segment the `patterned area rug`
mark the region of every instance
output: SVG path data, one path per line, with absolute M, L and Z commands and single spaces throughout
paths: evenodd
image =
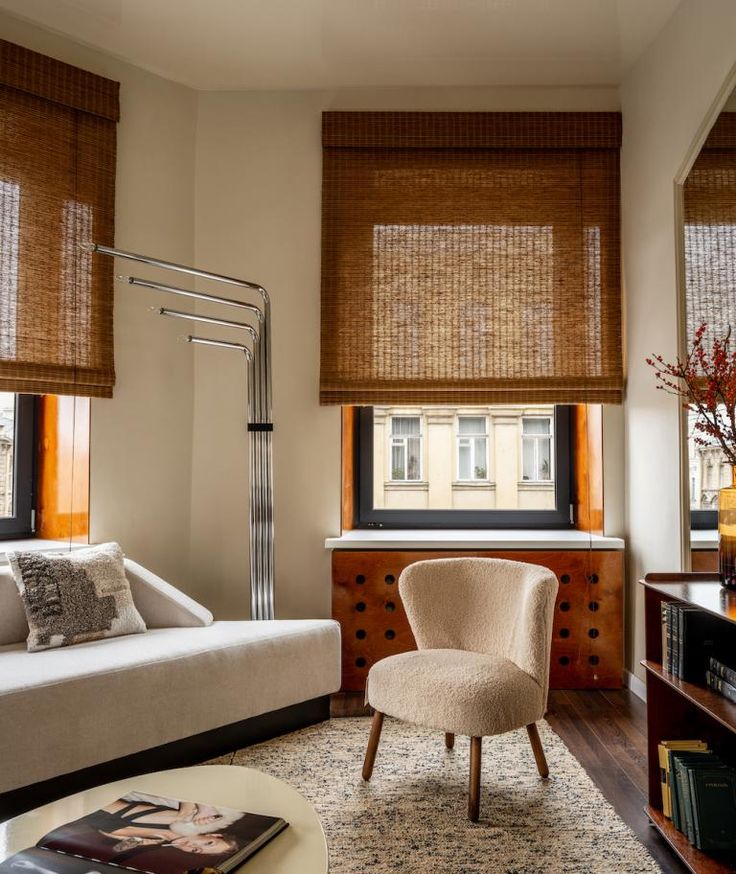
M 661 870 L 609 804 L 556 734 L 544 722 L 538 725 L 550 768 L 549 781 L 539 779 L 525 730 L 483 740 L 481 819 L 476 825 L 466 819 L 469 739 L 457 737 L 454 751 L 445 750 L 443 734 L 386 719 L 372 780 L 365 785 L 360 773 L 371 721 L 366 718 L 335 719 L 237 752 L 213 761 L 254 767 L 285 780 L 311 801 L 320 816 L 330 849 L 330 874 L 381 874 L 385 872 L 448 874 L 560 872 L 587 874 L 646 874 Z

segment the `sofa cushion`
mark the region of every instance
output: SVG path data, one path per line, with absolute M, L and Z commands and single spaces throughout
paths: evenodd
M 22 599 L 29 627 L 27 646 L 30 652 L 72 645 L 91 640 L 144 632 L 147 628 L 134 603 L 125 573 L 123 553 L 118 543 L 106 543 L 61 555 L 45 555 L 36 551 L 8 552 L 7 557 Z
M 338 624 L 329 620 L 276 620 L 272 621 L 215 622 L 208 627 L 152 629 L 141 635 L 100 640 L 75 646 L 29 654 L 21 644 L 0 647 L 0 737 L 4 749 L 13 754 L 0 756 L 0 793 L 186 737 L 336 691 L 340 685 L 340 633 Z

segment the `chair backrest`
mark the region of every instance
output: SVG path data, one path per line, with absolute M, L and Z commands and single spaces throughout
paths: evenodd
M 553 572 L 541 566 L 499 559 L 473 558 L 449 558 L 416 562 L 406 568 L 399 578 L 399 590 L 418 648 L 459 649 L 507 657 L 547 689 L 553 619 L 558 582 Z

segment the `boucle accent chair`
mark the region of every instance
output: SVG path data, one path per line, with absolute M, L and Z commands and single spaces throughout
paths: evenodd
M 548 777 L 548 770 L 536 723 L 546 712 L 553 618 L 558 582 L 553 572 L 544 567 L 500 559 L 454 558 L 422 561 L 406 567 L 399 578 L 399 590 L 418 649 L 386 658 L 373 665 L 367 678 L 366 699 L 375 711 L 363 769 L 363 779 L 370 780 L 385 715 L 445 732 L 446 748 L 452 749 L 456 733 L 471 737 L 468 817 L 477 822 L 479 815 L 482 738 L 526 726 L 540 776 Z

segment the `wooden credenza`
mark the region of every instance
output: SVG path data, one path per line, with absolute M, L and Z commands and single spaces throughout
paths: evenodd
M 556 574 L 560 582 L 555 612 L 550 684 L 553 689 L 621 688 L 623 673 L 623 599 L 624 577 L 623 552 L 615 550 L 391 551 L 377 550 L 337 550 L 332 553 L 332 616 L 340 622 L 342 633 L 342 692 L 363 691 L 368 671 L 375 662 L 387 656 L 415 649 L 416 645 L 398 591 L 398 578 L 403 569 L 414 562 L 427 559 L 472 556 L 516 560 L 546 566 Z

